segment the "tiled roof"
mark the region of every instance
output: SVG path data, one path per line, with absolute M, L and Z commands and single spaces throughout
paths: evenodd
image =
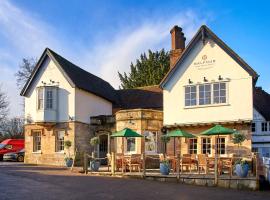
M 256 110 L 268 121 L 270 121 L 270 94 L 269 94 L 260 87 L 254 87 L 253 94 L 253 104 Z
M 151 86 L 143 87 L 132 89 L 117 90 L 118 98 L 119 100 L 117 105 L 114 105 L 115 108 L 126 109 L 133 109 L 137 108 L 148 109 L 157 109 L 162 110 L 163 108 L 163 94 L 161 89 L 156 85 L 155 86 Z

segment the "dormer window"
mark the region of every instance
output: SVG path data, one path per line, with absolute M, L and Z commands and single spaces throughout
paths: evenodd
M 52 86 L 42 86 L 37 88 L 37 109 L 40 110 L 50 110 L 55 109 L 56 105 L 54 105 L 56 101 L 56 87 Z

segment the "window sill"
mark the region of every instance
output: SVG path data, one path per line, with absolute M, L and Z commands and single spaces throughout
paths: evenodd
M 65 152 L 64 151 L 61 151 L 57 152 L 54 153 L 58 154 L 65 154 Z
M 213 104 L 203 105 L 189 106 L 184 106 L 184 109 L 194 109 L 199 108 L 214 107 L 226 106 L 230 106 L 230 104 L 228 103 L 223 103 L 221 104 Z
M 32 152 L 32 154 L 42 154 L 42 152 L 40 151 L 36 151 L 38 152 Z

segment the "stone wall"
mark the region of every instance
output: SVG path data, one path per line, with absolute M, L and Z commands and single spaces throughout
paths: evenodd
M 47 124 L 49 123 L 39 124 L 31 124 L 25 125 L 25 163 L 34 164 L 59 165 L 65 165 L 64 158 L 70 154 L 73 158 L 76 150 L 78 155 L 82 154 L 81 152 L 87 151 L 88 153 L 90 147 L 89 143 L 90 137 L 89 130 L 89 125 L 84 123 L 76 122 L 66 122 L 68 123 Z M 56 138 L 55 134 L 57 130 L 65 130 L 65 134 L 64 139 L 65 141 L 70 140 L 72 144 L 71 148 L 69 150 L 65 149 L 64 152 L 56 152 L 55 149 Z M 32 133 L 36 130 L 40 130 L 42 132 L 41 137 L 41 152 L 33 152 L 33 137 Z
M 128 110 L 123 110 L 116 112 L 116 130 L 119 131 L 125 128 L 129 128 L 132 129 L 137 132 L 142 134 L 146 131 L 157 131 L 158 133 L 158 137 L 157 135 L 158 141 L 158 151 L 160 151 L 160 140 L 159 140 L 161 133 L 161 129 L 163 125 L 163 112 L 158 110 L 146 109 L 132 109 Z M 143 152 L 141 151 L 144 146 L 144 144 L 142 144 L 142 139 L 140 138 L 136 138 L 136 153 L 139 154 Z M 117 138 L 119 139 L 114 139 L 116 140 L 116 144 L 115 148 L 117 149 L 117 153 L 121 153 L 122 138 Z

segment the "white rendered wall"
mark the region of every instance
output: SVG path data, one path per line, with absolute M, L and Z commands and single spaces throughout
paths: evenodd
M 76 97 L 75 98 L 75 116 L 76 114 L 75 120 L 78 121 L 86 123 L 90 123 L 90 118 L 91 116 L 104 115 L 111 115 L 112 113 L 112 103 L 106 100 L 91 93 L 86 92 L 77 88 L 75 90 Z
M 180 124 L 205 123 L 227 121 L 252 120 L 253 116 L 252 78 L 249 74 L 224 51 L 218 45 L 211 41 L 207 41 L 205 46 L 200 40 L 191 51 L 189 55 L 166 84 L 163 91 L 164 105 L 164 125 Z M 210 82 L 218 82 L 219 75 L 225 80 L 227 81 L 227 105 L 218 106 L 220 105 L 211 106 L 213 105 L 189 108 L 185 107 L 184 86 L 189 85 L 189 79 L 195 84 L 200 83 L 204 83 L 203 78 L 205 77 Z M 194 64 L 202 61 L 203 55 L 207 55 L 207 60 L 215 60 L 215 62 L 208 65 L 202 65 L 202 66 Z
M 35 80 L 32 84 L 30 89 L 25 99 L 25 118 L 31 117 L 30 118 L 33 122 L 46 121 L 51 121 L 64 122 L 69 120 L 69 116 L 74 118 L 75 114 L 75 88 L 72 88 L 67 80 L 62 73 L 51 59 L 47 57 L 42 66 L 39 72 L 36 76 Z M 42 111 L 37 109 L 37 92 L 36 88 L 40 86 L 44 86 L 42 81 L 48 84 L 52 82 L 49 81 L 51 80 L 56 82 L 52 85 L 57 85 L 58 89 L 58 98 L 54 102 L 54 109 L 46 111 L 46 110 Z

